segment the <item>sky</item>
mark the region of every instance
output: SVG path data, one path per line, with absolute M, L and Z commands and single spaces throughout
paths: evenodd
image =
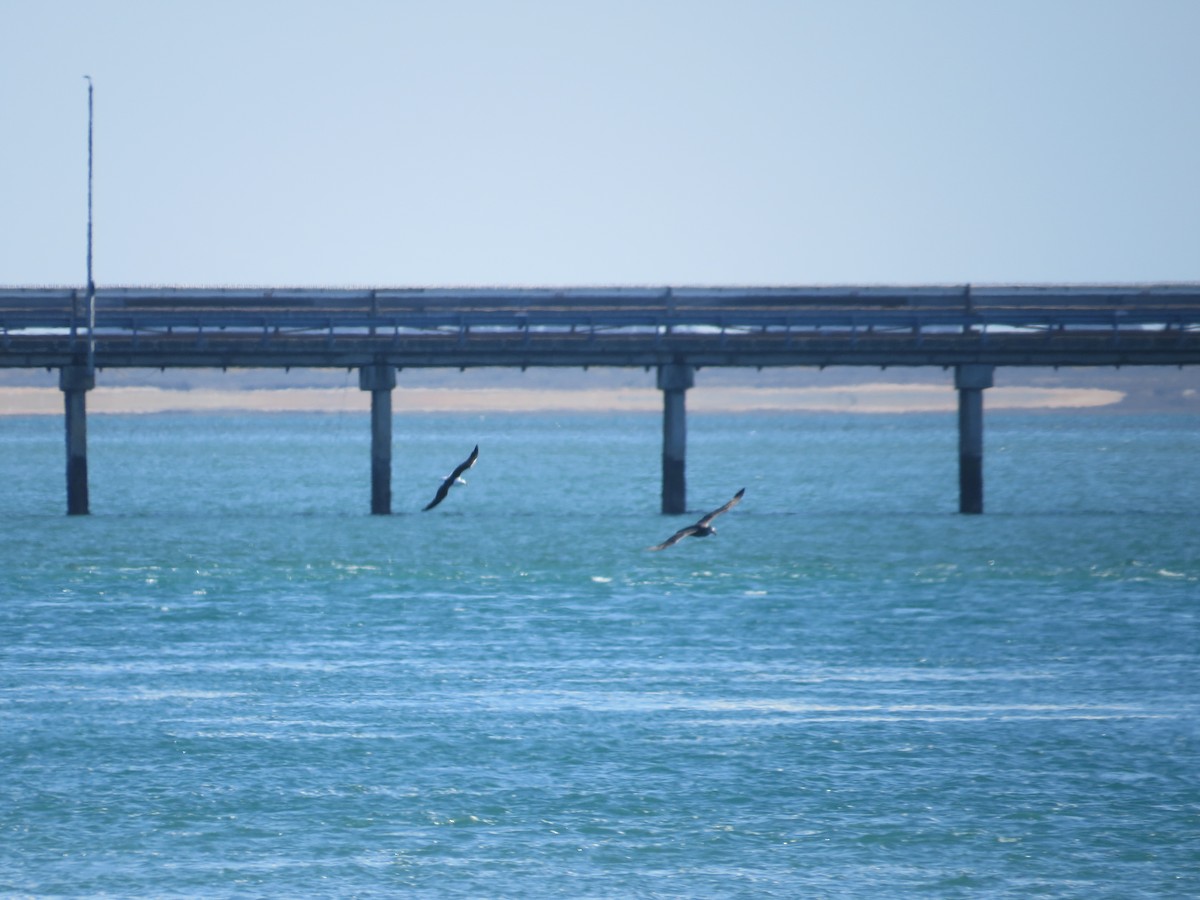
M 0 285 L 81 285 L 86 282 L 88 74 L 94 86 L 94 272 L 97 285 L 365 286 L 874 284 L 1197 281 L 1200 274 L 1200 3 L 1193 0 L 493 0 L 201 0 L 0 0 Z

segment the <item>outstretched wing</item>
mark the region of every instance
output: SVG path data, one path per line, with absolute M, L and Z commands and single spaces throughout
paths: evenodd
M 736 493 L 732 499 L 719 508 L 709 513 L 697 522 L 697 527 L 706 527 L 718 516 L 728 511 L 740 502 L 746 489 L 742 488 Z
M 448 494 L 450 488 L 454 481 L 455 476 L 450 476 L 440 485 L 433 500 L 424 507 L 422 511 L 427 511 L 433 508 L 443 501 Z
M 467 459 L 457 467 L 449 478 L 449 483 L 452 484 L 467 470 L 474 466 L 479 454 L 479 448 L 477 444 Z
M 685 537 L 695 534 L 699 531 L 699 526 L 694 524 L 678 531 L 662 543 L 646 548 L 652 551 L 660 551 L 673 545 Z

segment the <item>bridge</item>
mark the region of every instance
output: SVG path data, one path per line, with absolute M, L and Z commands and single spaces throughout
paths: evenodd
M 87 514 L 86 394 L 105 367 L 342 367 L 359 369 L 361 389 L 371 392 L 372 514 L 391 513 L 391 399 L 398 371 L 406 367 L 655 367 L 664 399 L 662 511 L 679 514 L 686 509 L 686 395 L 699 368 L 729 366 L 935 366 L 954 369 L 959 399 L 960 512 L 977 514 L 983 510 L 983 391 L 991 386 L 996 366 L 1078 366 L 1193 365 L 1200 363 L 1200 283 L 1116 285 L 1011 285 L 763 287 L 366 288 L 103 287 L 99 288 L 0 287 L 0 367 L 58 368 L 65 400 L 68 514 Z

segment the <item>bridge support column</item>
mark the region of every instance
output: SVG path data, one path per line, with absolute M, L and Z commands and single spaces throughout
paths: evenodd
M 960 514 L 981 514 L 983 510 L 983 390 L 993 386 L 994 366 L 980 365 L 969 364 L 955 366 L 955 386 L 958 392 Z
M 88 515 L 89 509 L 86 408 L 86 395 L 95 385 L 94 370 L 82 365 L 71 365 L 60 368 L 60 388 L 64 394 L 66 451 L 67 515 Z
M 670 364 L 659 367 L 657 373 L 657 387 L 663 391 L 664 402 L 662 468 L 662 503 L 661 510 L 663 514 L 683 514 L 686 510 L 686 419 L 685 392 L 694 385 L 694 367 L 681 364 Z
M 392 422 L 392 392 L 396 384 L 396 373 L 393 367 L 385 365 L 368 365 L 360 368 L 360 389 L 371 392 L 371 514 L 376 515 L 391 515 Z

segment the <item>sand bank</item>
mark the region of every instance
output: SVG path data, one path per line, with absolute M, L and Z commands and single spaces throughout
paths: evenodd
M 957 409 L 957 396 L 952 386 L 867 384 L 851 386 L 783 388 L 725 387 L 696 388 L 688 392 L 688 409 L 694 412 L 732 412 L 769 411 L 876 413 L 947 412 Z M 88 412 L 99 414 L 133 414 L 230 411 L 257 412 L 368 412 L 371 397 L 356 387 L 266 390 L 169 390 L 152 387 L 97 387 L 88 394 Z M 655 389 L 563 390 L 397 388 L 392 395 L 395 412 L 661 412 L 661 393 Z M 1038 410 L 1106 407 L 1120 402 L 1124 395 L 1114 390 L 1071 388 L 995 387 L 986 392 L 986 408 Z M 0 415 L 62 415 L 62 393 L 53 387 L 0 387 Z

